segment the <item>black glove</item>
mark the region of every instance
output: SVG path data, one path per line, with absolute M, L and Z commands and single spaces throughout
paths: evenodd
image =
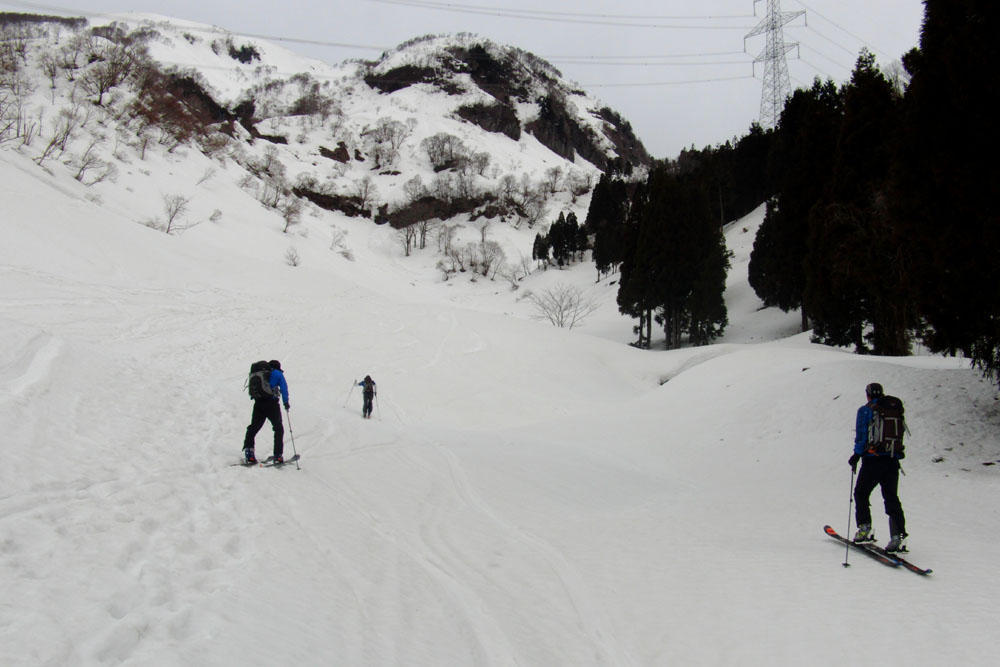
M 290 404 L 286 403 L 285 402 L 284 407 L 286 411 L 290 410 Z
M 854 472 L 856 468 L 857 464 L 861 457 L 859 454 L 855 453 L 849 458 L 849 464 Z

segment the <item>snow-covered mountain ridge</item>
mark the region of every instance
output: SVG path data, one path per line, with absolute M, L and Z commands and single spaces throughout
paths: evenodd
M 302 57 L 266 41 L 235 36 L 221 29 L 158 16 L 124 15 L 103 25 L 82 26 L 38 20 L 6 25 L 7 60 L 16 103 L 5 106 L 4 142 L 52 173 L 63 169 L 88 187 L 90 198 L 126 208 L 136 222 L 176 234 L 205 223 L 225 224 L 235 212 L 213 204 L 219 188 L 235 188 L 244 194 L 237 225 L 279 227 L 289 241 L 279 249 L 291 264 L 322 249 L 354 258 L 345 219 L 374 219 L 398 228 L 421 223 L 419 246 L 434 282 L 471 268 L 485 276 L 509 275 L 512 284 L 526 275 L 534 235 L 564 212 L 584 217 L 590 190 L 608 160 L 642 169 L 651 160 L 621 116 L 561 79 L 555 68 L 531 54 L 469 35 L 416 38 L 371 62 L 353 61 L 332 65 Z M 410 255 L 414 241 L 403 234 L 398 241 Z

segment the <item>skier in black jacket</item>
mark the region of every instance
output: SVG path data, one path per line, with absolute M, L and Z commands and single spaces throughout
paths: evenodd
M 257 463 L 254 450 L 256 435 L 266 421 L 270 421 L 274 432 L 273 449 L 273 460 L 277 463 L 283 463 L 283 427 L 279 400 L 283 401 L 286 411 L 290 409 L 288 388 L 279 360 L 270 360 L 269 364 L 271 368 L 268 381 L 270 395 L 254 399 L 251 423 L 247 428 L 243 446 L 244 458 L 247 463 Z
M 871 383 L 866 388 L 867 402 L 857 410 L 854 454 L 848 459 L 853 471 L 860 459 L 862 466 L 854 489 L 855 515 L 858 528 L 854 542 L 875 542 L 871 524 L 870 496 L 876 485 L 880 486 L 884 502 L 885 511 L 888 516 L 891 536 L 885 551 L 894 552 L 907 552 L 904 512 L 898 496 L 898 487 L 901 451 L 877 452 L 869 441 L 869 427 L 874 418 L 874 408 L 880 400 L 892 399 L 885 397 L 883 387 L 878 383 Z
M 363 387 L 363 417 L 367 419 L 371 417 L 373 405 L 373 399 L 377 394 L 377 388 L 376 384 L 369 374 L 357 385 Z

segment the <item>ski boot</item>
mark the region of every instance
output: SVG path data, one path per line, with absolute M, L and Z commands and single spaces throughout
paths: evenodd
M 893 553 L 904 553 L 909 552 L 906 543 L 907 533 L 899 533 L 901 534 L 892 535 L 890 540 L 885 549 L 886 552 Z
M 243 449 L 245 462 L 247 465 L 257 464 L 258 462 L 255 456 L 254 450 L 250 449 Z
M 860 524 L 853 540 L 856 543 L 866 543 L 875 542 L 876 539 L 872 530 L 871 524 Z

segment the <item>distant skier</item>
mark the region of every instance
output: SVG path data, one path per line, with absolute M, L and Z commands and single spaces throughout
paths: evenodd
M 866 387 L 867 402 L 858 409 L 856 419 L 856 435 L 853 455 L 848 459 L 853 471 L 859 460 L 863 463 L 853 492 L 856 505 L 855 516 L 858 528 L 854 542 L 875 542 L 871 524 L 870 496 L 876 485 L 880 486 L 886 513 L 889 519 L 890 539 L 885 551 L 894 552 L 907 552 L 904 512 L 898 496 L 899 462 L 904 456 L 902 439 L 905 428 L 902 403 L 898 398 L 885 395 L 882 385 L 873 382 Z
M 363 417 L 367 419 L 371 416 L 373 405 L 373 400 L 377 393 L 377 388 L 376 384 L 369 374 L 357 385 L 363 387 Z
M 244 458 L 247 463 L 256 463 L 255 450 L 255 436 L 266 421 L 270 421 L 274 431 L 273 450 L 273 460 L 277 463 L 283 463 L 283 426 L 279 400 L 283 400 L 285 411 L 290 410 L 288 387 L 278 359 L 267 362 L 258 362 L 252 365 L 249 382 L 250 397 L 254 400 L 251 423 L 247 428 L 243 448 Z

